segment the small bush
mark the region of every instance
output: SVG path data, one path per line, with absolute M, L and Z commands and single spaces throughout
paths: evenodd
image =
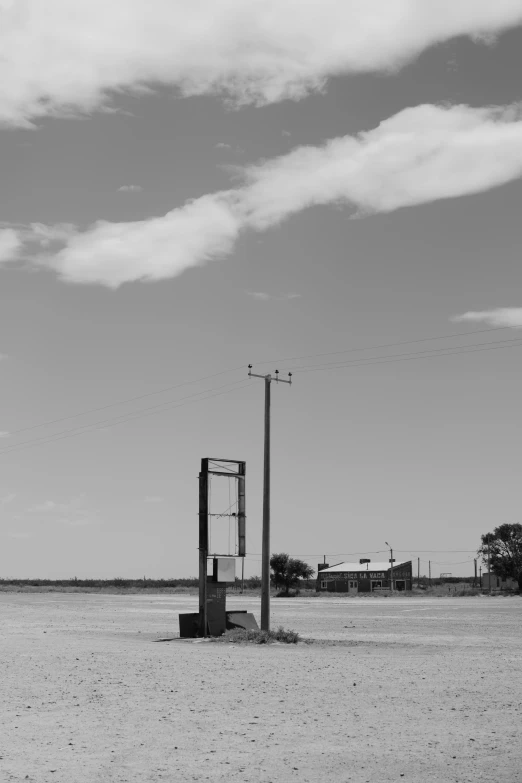
M 223 636 L 214 638 L 213 641 L 220 642 L 243 644 L 245 643 L 264 644 L 268 644 L 278 642 L 289 644 L 296 644 L 300 641 L 300 637 L 297 632 L 280 627 L 275 631 L 264 631 L 257 629 L 252 629 L 248 630 L 240 628 L 228 630 Z

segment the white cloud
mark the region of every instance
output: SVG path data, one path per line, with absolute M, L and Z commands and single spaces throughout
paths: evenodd
M 13 229 L 9 228 L 0 229 L 0 264 L 16 260 L 19 251 L 22 245 L 21 239 L 18 233 Z
M 0 505 L 7 505 L 13 502 L 16 498 L 17 497 L 15 493 L 10 492 L 2 496 L 0 496 Z
M 63 280 L 79 283 L 98 283 L 114 288 L 127 281 L 163 279 L 176 276 L 185 270 L 231 253 L 242 230 L 264 231 L 313 205 L 346 205 L 354 216 L 391 211 L 404 207 L 486 191 L 522 176 L 522 107 L 479 108 L 422 105 L 399 112 L 372 130 L 330 140 L 321 146 L 298 147 L 288 154 L 243 169 L 244 184 L 230 190 L 203 196 L 160 217 L 135 222 L 115 223 L 100 221 L 82 232 L 71 226 L 29 228 L 19 233 L 28 245 L 47 243 L 44 252 L 37 252 L 32 262 L 53 268 Z M 58 251 L 53 250 L 53 243 L 63 244 Z
M 163 502 L 164 498 L 161 496 L 146 496 L 144 497 L 144 501 L 145 503 L 154 504 L 158 504 Z
M 10 437 L 10 432 L 6 431 L 0 431 L 0 438 L 6 438 Z
M 455 322 L 483 322 L 495 327 L 503 327 L 522 328 L 522 307 L 515 307 L 511 308 L 499 308 L 486 311 L 481 311 L 475 312 L 471 311 L 454 317 L 451 320 Z
M 489 40 L 504 30 L 522 23 L 521 0 L 327 0 L 199 0 L 195 2 L 176 0 L 74 0 L 74 14 L 69 0 L 26 0 L 22 3 L 4 0 L 0 5 L 0 84 L 0 119 L 9 124 L 28 126 L 35 117 L 90 112 L 110 105 L 110 93 L 125 89 L 142 90 L 157 84 L 171 85 L 183 95 L 222 93 L 238 102 L 265 103 L 288 98 L 299 99 L 311 91 L 321 89 L 329 76 L 353 72 L 384 71 L 398 68 L 432 45 L 463 35 Z
M 223 142 L 220 142 L 215 145 L 216 150 L 217 149 L 231 149 L 231 145 Z
M 75 282 L 92 283 L 102 283 L 110 287 L 116 287 L 126 281 L 163 279 L 177 275 L 185 270 L 229 253 L 232 249 L 239 232 L 240 224 L 221 194 L 202 197 L 168 213 L 164 216 L 147 220 L 127 223 L 111 223 L 101 220 L 83 233 L 75 232 L 62 250 L 55 254 L 40 258 L 40 263 L 45 263 L 57 271 L 63 279 Z
M 521 111 L 517 106 L 498 109 L 423 105 L 403 110 L 370 131 L 331 140 L 321 147 L 301 147 L 286 155 L 248 168 L 245 173 L 248 185 L 244 192 L 241 206 L 247 223 L 258 230 L 271 226 L 312 205 L 337 203 L 354 205 L 361 213 L 387 212 L 404 207 L 483 191 L 522 176 L 522 128 Z
M 118 188 L 118 192 L 133 192 L 133 193 L 142 191 L 142 187 L 138 185 L 124 185 Z

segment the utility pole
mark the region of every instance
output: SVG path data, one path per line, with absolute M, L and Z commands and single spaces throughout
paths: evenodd
M 418 557 L 418 588 L 420 585 L 420 557 Z
M 244 592 L 244 565 L 245 559 L 243 555 L 242 560 L 242 566 L 241 585 L 241 594 L 245 593 Z
M 263 516 L 262 539 L 262 561 L 261 614 L 261 630 L 270 631 L 270 625 L 270 425 L 271 403 L 271 380 L 291 384 L 292 373 L 288 373 L 288 380 L 279 378 L 279 371 L 275 369 L 275 379 L 271 374 L 261 375 L 252 373 L 252 365 L 248 365 L 248 376 L 265 379 L 264 432 L 264 459 L 263 482 Z
M 488 537 L 488 591 L 491 596 L 492 591 L 491 580 L 491 568 L 490 547 L 490 542 Z
M 394 563 L 393 556 L 393 549 L 391 548 L 388 542 L 384 543 L 389 547 L 390 547 L 390 593 L 393 593 L 393 561 Z
M 431 579 L 431 561 L 429 561 L 429 582 L 430 588 L 432 584 Z
M 476 587 L 477 577 L 477 559 L 474 559 L 474 574 L 473 585 L 474 589 Z

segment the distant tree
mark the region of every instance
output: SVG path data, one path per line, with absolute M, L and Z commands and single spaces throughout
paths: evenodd
M 487 533 L 481 536 L 482 543 L 477 553 L 487 567 L 488 561 L 488 551 L 490 565 L 492 573 L 502 578 L 510 578 L 518 581 L 519 589 L 522 590 L 522 525 L 517 523 L 511 524 L 505 523 L 494 529 L 492 533 Z
M 298 588 L 301 579 L 309 579 L 313 577 L 314 573 L 314 569 L 305 562 L 298 559 L 290 558 L 287 553 L 273 554 L 270 560 L 270 566 L 274 575 L 274 583 L 276 587 L 283 586 L 287 595 L 292 586 Z

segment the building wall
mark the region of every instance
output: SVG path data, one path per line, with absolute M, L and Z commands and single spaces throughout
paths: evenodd
M 372 571 L 370 567 L 367 571 L 353 572 L 324 573 L 318 572 L 317 583 L 317 587 L 318 591 L 339 592 L 349 592 L 349 583 L 357 581 L 357 593 L 370 593 L 377 589 L 375 583 L 381 582 L 382 589 L 390 589 L 390 571 Z M 397 582 L 404 582 L 404 590 L 412 590 L 412 563 L 408 562 L 393 569 L 393 574 L 394 588 L 397 589 Z

